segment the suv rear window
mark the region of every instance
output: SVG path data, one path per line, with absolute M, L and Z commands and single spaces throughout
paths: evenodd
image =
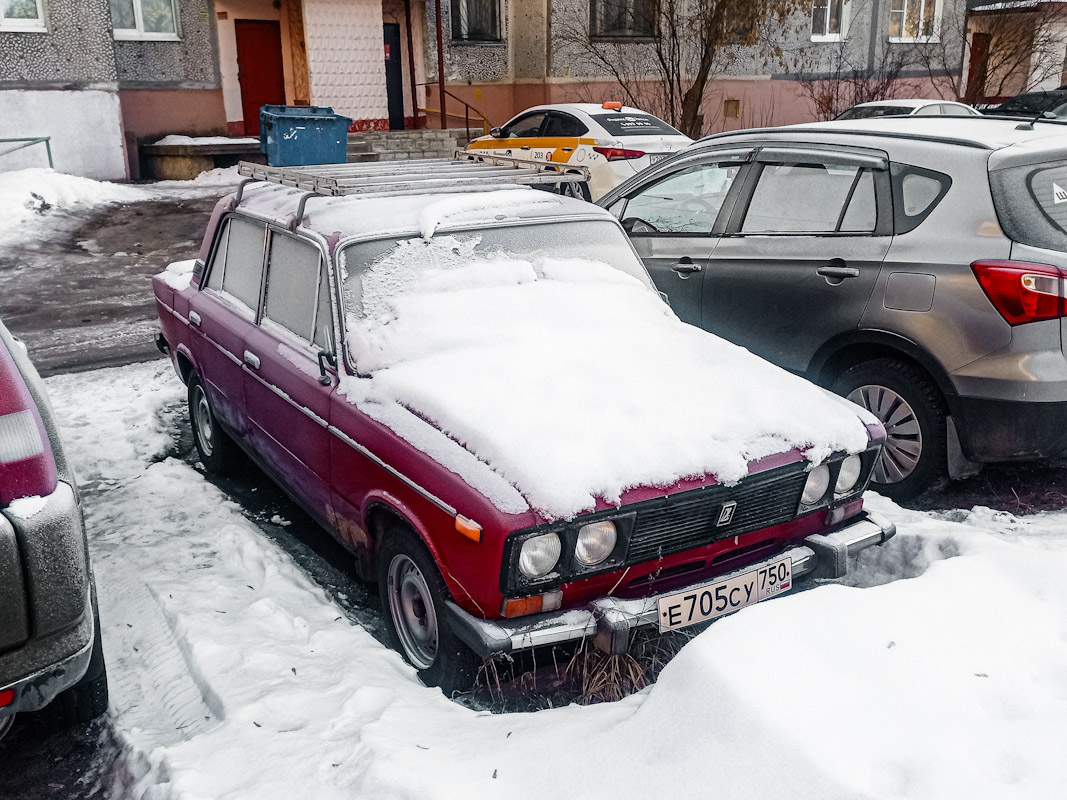
M 610 134 L 614 136 L 671 135 L 682 135 L 680 132 L 661 120 L 651 115 L 613 112 L 613 113 L 591 115 L 594 120 L 603 127 Z
M 1008 168 L 991 172 L 990 177 L 993 201 L 1002 229 L 1011 239 L 1025 245 L 1067 252 L 1067 160 Z

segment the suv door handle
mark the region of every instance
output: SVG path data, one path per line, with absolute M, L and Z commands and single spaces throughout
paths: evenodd
M 842 265 L 826 265 L 817 269 L 817 274 L 826 278 L 840 279 L 859 277 L 860 273 L 859 269 L 846 267 Z
M 253 368 L 259 370 L 261 363 L 259 357 L 250 351 L 246 350 L 244 352 L 244 361 Z
M 684 277 L 702 271 L 702 266 L 692 262 L 691 258 L 686 256 L 681 258 L 677 263 L 673 265 L 670 269 L 680 276 Z

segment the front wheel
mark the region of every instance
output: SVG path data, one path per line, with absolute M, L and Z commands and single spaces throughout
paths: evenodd
M 419 672 L 420 679 L 427 685 L 440 687 L 446 695 L 469 690 L 473 686 L 479 666 L 477 657 L 449 628 L 444 606 L 448 591 L 432 557 L 419 539 L 409 529 L 397 527 L 386 532 L 378 557 L 379 589 L 383 610 L 386 614 L 393 644 Z
M 884 358 L 861 363 L 845 371 L 833 382 L 832 390 L 872 412 L 886 428 L 886 443 L 872 474 L 872 488 L 896 500 L 908 499 L 942 483 L 947 477 L 946 444 L 946 410 L 943 398 L 928 376 L 914 365 L 894 359 Z

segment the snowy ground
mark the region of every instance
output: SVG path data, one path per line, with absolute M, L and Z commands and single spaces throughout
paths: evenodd
M 464 708 L 418 683 L 413 670 L 345 614 L 281 550 L 263 537 L 237 506 L 186 463 L 164 456 L 174 449 L 173 411 L 184 391 L 164 362 L 49 378 L 48 385 L 84 489 L 112 689 L 112 728 L 123 753 L 108 777 L 116 798 L 439 798 L 504 797 L 1061 798 L 1067 795 L 1067 616 L 1067 592 L 1058 577 L 1067 569 L 1067 511 L 1020 518 L 986 510 L 932 513 L 908 512 L 872 495 L 867 503 L 896 520 L 900 533 L 890 544 L 864 558 L 852 579 L 755 606 L 716 623 L 686 646 L 651 688 L 622 702 L 497 716 Z

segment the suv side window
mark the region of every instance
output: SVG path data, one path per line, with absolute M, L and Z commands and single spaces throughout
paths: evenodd
M 813 163 L 765 163 L 762 167 L 741 227 L 741 233 L 873 233 L 877 220 L 874 179 L 870 170 L 856 166 Z
M 226 228 L 221 236 L 212 262 L 207 288 L 225 293 L 245 306 L 254 313 L 258 310 L 263 269 L 263 249 L 265 226 L 239 217 L 231 217 L 227 220 Z
M 626 230 L 634 234 L 649 233 L 710 233 L 729 190 L 740 168 L 738 164 L 709 163 L 691 166 L 674 173 L 646 187 L 628 199 L 621 221 Z
M 273 230 L 270 239 L 265 307 L 264 316 L 287 329 L 309 343 L 314 337 L 315 316 L 320 276 L 321 254 L 318 247 L 294 237 Z

